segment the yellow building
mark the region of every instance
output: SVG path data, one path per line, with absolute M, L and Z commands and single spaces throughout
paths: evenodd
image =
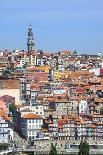
M 54 81 L 60 81 L 60 77 L 61 77 L 60 71 L 56 71 L 55 69 L 54 74 Z
M 59 81 L 66 78 L 71 75 L 71 71 L 59 71 L 55 70 L 54 73 L 54 81 Z
M 38 66 L 34 68 L 38 69 L 36 70 L 40 70 L 46 72 L 44 73 L 49 73 L 50 67 L 51 66 Z
M 46 73 L 49 73 L 50 67 L 51 66 L 36 66 L 34 67 L 30 67 L 25 70 L 27 70 L 32 72 L 37 70 L 42 71 Z

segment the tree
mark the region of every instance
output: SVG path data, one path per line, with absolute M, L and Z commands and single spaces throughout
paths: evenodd
M 6 69 L 7 70 L 3 70 L 2 74 L 3 76 L 7 76 L 11 74 L 11 71 Z
M 79 147 L 79 151 L 78 155 L 89 155 L 89 144 L 85 141 L 82 140 L 80 143 Z
M 14 67 L 12 63 L 11 66 L 7 66 L 7 68 L 2 71 L 2 76 L 8 76 L 12 74 L 13 71 L 14 73 Z
M 54 147 L 53 143 L 51 143 L 51 149 L 49 155 L 57 155 L 57 151 L 55 145 Z
M 10 104 L 9 107 L 9 112 L 11 112 L 13 114 L 14 109 L 16 108 L 15 104 Z
M 100 110 L 100 114 L 103 115 L 103 106 Z
M 0 143 L 0 149 L 2 150 L 6 150 L 8 148 L 9 144 L 7 143 Z

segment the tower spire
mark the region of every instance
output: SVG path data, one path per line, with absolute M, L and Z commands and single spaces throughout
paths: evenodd
M 30 25 L 28 30 L 28 34 L 27 43 L 28 52 L 32 52 L 35 51 L 34 46 L 35 46 L 34 41 L 33 33 L 32 30 L 32 26 Z

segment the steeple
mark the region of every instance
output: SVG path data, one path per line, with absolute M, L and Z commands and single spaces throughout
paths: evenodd
M 28 34 L 27 43 L 28 52 L 33 52 L 35 50 L 34 47 L 35 43 L 34 45 L 34 39 L 32 30 L 32 26 L 30 25 L 28 30 Z

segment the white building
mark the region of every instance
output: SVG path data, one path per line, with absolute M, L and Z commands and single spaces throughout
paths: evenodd
M 88 105 L 87 106 L 87 101 L 83 100 L 82 100 L 79 102 L 78 111 L 79 109 L 79 113 L 87 113 Z
M 9 126 L 9 122 L 8 121 L 4 121 L 6 120 L 1 117 L 0 118 L 0 143 L 8 143 L 13 140 L 13 131 Z
M 37 65 L 36 64 L 36 56 L 34 55 L 26 56 L 25 54 L 24 56 L 20 61 L 20 65 L 21 67 L 27 64 L 31 64 L 33 66 Z
M 35 104 L 29 108 L 31 109 L 33 113 L 41 116 L 44 118 L 44 105 L 42 104 Z
M 41 130 L 43 123 L 43 119 L 40 115 L 32 114 L 34 113 L 31 113 L 27 114 L 21 117 L 21 125 L 20 126 L 22 135 L 26 138 L 25 139 L 29 140 L 28 141 L 36 140 L 39 138 L 37 136 L 39 131 Z
M 100 68 L 95 68 L 88 70 L 93 73 L 97 76 L 101 75 L 100 74 Z
M 27 114 L 31 112 L 34 114 L 40 115 L 40 116 L 44 118 L 44 105 L 42 104 L 37 103 L 39 104 L 37 104 L 36 102 L 35 104 L 28 106 L 23 106 L 19 107 L 19 111 L 17 111 L 21 113 L 21 116 L 25 114 Z

